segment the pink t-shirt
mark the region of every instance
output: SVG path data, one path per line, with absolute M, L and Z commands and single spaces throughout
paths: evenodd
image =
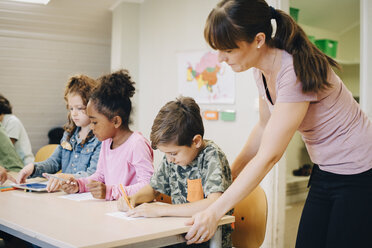
M 88 191 L 85 185 L 91 180 L 100 181 L 106 185 L 106 200 L 113 200 L 118 199 L 121 195 L 119 187 L 119 184 L 122 183 L 126 191 L 127 195 L 133 195 L 144 186 L 148 184 L 153 173 L 153 151 L 148 141 L 139 132 L 133 132 L 126 142 L 114 149 L 110 148 L 112 142 L 111 138 L 103 141 L 102 143 L 96 172 L 92 175 L 86 178 L 77 179 L 79 184 L 79 191 L 80 193 Z
M 298 102 L 309 101 L 310 103 L 308 110 L 298 130 L 301 134 L 312 162 L 318 164 L 322 170 L 338 174 L 355 174 L 363 172 L 372 168 L 372 127 L 371 122 L 365 114 L 360 108 L 359 104 L 354 100 L 351 93 L 332 69 L 327 79 L 334 87 L 318 93 L 303 93 L 301 84 L 297 79 L 294 69 L 292 56 L 283 50 L 282 55 L 281 68 L 277 75 L 276 84 L 276 102 Z M 270 110 L 273 111 L 273 105 L 268 101 L 266 96 L 261 73 L 258 69 L 254 68 L 254 74 L 259 92 L 260 96 L 265 98 Z

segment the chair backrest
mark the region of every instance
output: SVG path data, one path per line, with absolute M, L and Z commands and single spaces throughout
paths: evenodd
M 170 204 L 172 204 L 171 197 L 167 195 L 160 193 L 156 196 L 155 201 L 162 202 Z
M 39 149 L 35 156 L 35 162 L 38 162 L 43 161 L 50 157 L 58 145 L 56 144 L 49 144 L 44 146 Z
M 234 208 L 235 224 L 234 223 L 235 228 L 232 235 L 233 246 L 239 248 L 239 247 L 250 248 L 256 248 L 260 247 L 263 242 L 265 237 L 267 218 L 267 202 L 266 195 L 263 189 L 258 185 L 255 190 L 250 193 L 247 197 L 237 204 Z

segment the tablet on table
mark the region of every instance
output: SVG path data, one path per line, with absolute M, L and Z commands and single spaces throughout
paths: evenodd
M 13 187 L 27 190 L 34 191 L 47 191 L 46 188 L 46 183 L 42 182 L 31 182 L 33 183 L 16 184 L 12 185 Z

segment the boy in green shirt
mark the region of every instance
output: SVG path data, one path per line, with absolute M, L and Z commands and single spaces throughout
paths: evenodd
M 150 183 L 128 199 L 133 206 L 153 201 L 159 193 L 171 196 L 173 204 L 160 205 L 150 204 L 143 204 L 129 211 L 125 202 L 120 198 L 118 204 L 118 209 L 122 211 L 128 211 L 127 215 L 131 217 L 136 217 L 143 216 L 147 217 L 168 216 L 191 216 L 200 211 L 206 208 L 216 200 L 229 187 L 232 182 L 231 171 L 225 155 L 219 147 L 212 141 L 203 139 L 204 129 L 199 107 L 193 99 L 189 97 L 181 97 L 175 101 L 168 102 L 159 112 L 154 121 L 150 137 L 153 149 L 158 149 L 166 154 L 156 172 L 152 176 Z M 232 230 L 230 225 L 224 225 L 222 228 L 222 248 L 231 247 L 231 234 Z M 209 242 L 204 242 L 192 245 L 180 244 L 171 247 L 209 247 Z
M 16 172 L 20 171 L 23 167 L 23 163 L 22 161 L 16 152 L 14 147 L 11 141 L 3 128 L 0 123 L 0 185 L 1 185 L 8 179 L 14 182 L 16 182 L 14 178 L 7 173 L 7 171 L 16 171 Z

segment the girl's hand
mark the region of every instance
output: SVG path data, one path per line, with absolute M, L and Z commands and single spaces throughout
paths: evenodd
M 85 186 L 88 188 L 88 189 L 92 194 L 94 198 L 101 199 L 105 199 L 106 195 L 106 186 L 105 184 L 98 181 L 93 181 L 93 180 Z
M 47 173 L 43 173 L 42 175 L 46 178 L 50 179 L 49 180 L 46 188 L 48 192 L 54 192 L 60 189 L 62 181 L 59 180 L 51 177 L 48 177 Z M 68 180 L 74 177 L 70 174 L 58 173 L 59 174 L 54 174 L 55 176 Z
M 119 197 L 118 201 L 117 202 L 117 207 L 119 211 L 126 212 L 130 209 L 125 199 L 123 198 L 125 197 Z M 136 206 L 135 205 L 135 201 L 134 198 L 128 197 L 128 201 L 129 200 L 132 207 Z
M 128 211 L 127 214 L 128 217 L 157 217 L 162 216 L 162 211 L 164 208 L 164 206 L 162 205 L 155 204 L 143 203 L 137 207 Z
M 185 223 L 187 225 L 192 225 L 191 229 L 190 229 L 185 237 L 188 241 L 187 240 L 187 244 L 200 243 L 205 242 L 212 238 L 217 229 L 218 224 L 218 220 L 215 213 L 209 209 L 207 209 L 203 211 L 195 214 L 190 220 Z
M 35 164 L 31 163 L 27 165 L 18 173 L 17 180 L 16 180 L 18 184 L 25 183 L 26 183 L 26 179 L 33 173 L 34 169 L 34 165 Z
M 52 192 L 59 190 L 61 187 L 61 181 L 57 179 L 53 178 L 50 178 L 48 181 L 47 186 L 46 188 L 49 193 Z
M 79 190 L 79 186 L 75 178 L 72 177 L 66 181 L 61 183 L 61 187 L 63 191 L 69 194 L 73 194 L 78 192 Z

